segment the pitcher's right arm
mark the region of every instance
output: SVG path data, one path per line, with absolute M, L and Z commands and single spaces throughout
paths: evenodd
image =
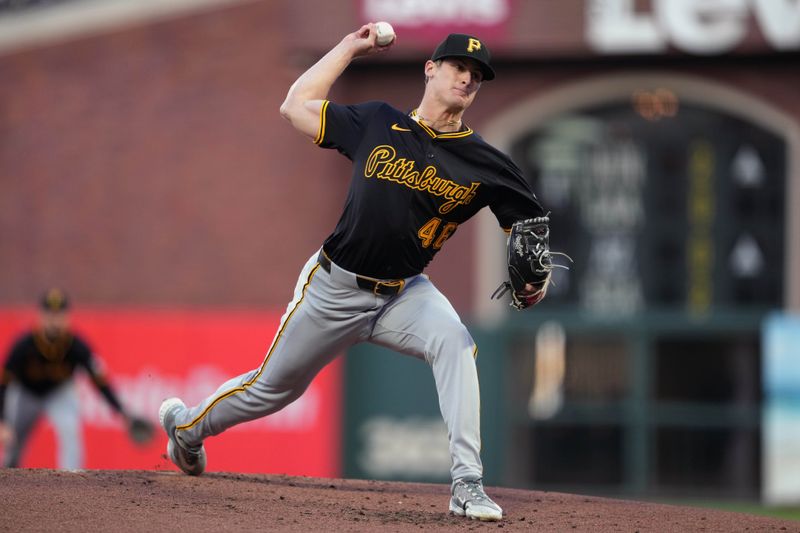
M 323 104 L 333 84 L 344 71 L 352 60 L 358 57 L 387 51 L 395 41 L 385 46 L 376 45 L 376 32 L 374 23 L 369 23 L 347 36 L 316 63 L 306 71 L 293 83 L 280 109 L 281 115 L 286 119 L 300 132 L 313 139 L 317 136 L 320 122 L 320 114 Z

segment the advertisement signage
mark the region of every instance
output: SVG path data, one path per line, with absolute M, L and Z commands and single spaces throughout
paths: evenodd
M 797 504 L 800 500 L 800 316 L 774 314 L 766 321 L 764 337 L 763 366 L 764 393 L 762 442 L 763 448 L 763 499 L 770 504 Z
M 212 394 L 225 380 L 260 366 L 280 321 L 279 312 L 177 311 L 77 311 L 72 314 L 73 329 L 86 340 L 102 361 L 110 381 L 127 410 L 148 419 L 156 425 L 158 409 L 163 398 L 178 396 L 191 405 Z M 208 470 L 336 477 L 340 473 L 341 362 L 337 360 L 322 371 L 303 396 L 280 412 L 236 427 L 207 441 Z M 136 447 L 127 437 L 122 420 L 110 408 L 86 377 L 79 370 L 78 387 L 83 427 L 85 467 L 111 469 L 175 469 L 165 457 L 166 438 L 160 428 L 153 443 Z M 43 416 L 25 449 L 21 467 L 56 467 L 55 437 L 50 423 Z M 14 339 L 35 324 L 35 314 L 22 310 L 1 310 L 0 315 L 0 341 L 3 362 Z
M 389 21 L 404 41 L 410 43 L 432 45 L 438 43 L 447 33 L 464 33 L 478 35 L 497 46 L 508 36 L 507 27 L 512 18 L 513 10 L 513 0 L 473 0 L 466 2 L 459 0 L 438 0 L 434 2 L 423 0 L 360 0 L 359 5 L 359 13 L 361 21 Z

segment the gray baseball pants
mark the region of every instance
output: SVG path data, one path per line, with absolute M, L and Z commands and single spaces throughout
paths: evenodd
M 6 448 L 3 463 L 5 467 L 19 467 L 22 452 L 38 418 L 44 412 L 52 425 L 56 435 L 58 448 L 57 463 L 59 469 L 75 470 L 83 467 L 83 442 L 79 400 L 74 380 L 69 380 L 51 392 L 42 397 L 36 395 L 17 382 L 11 382 L 6 390 L 5 419 L 14 431 L 14 439 Z
M 277 412 L 301 396 L 318 372 L 348 347 L 359 342 L 370 342 L 425 360 L 432 368 L 438 395 L 440 409 L 448 430 L 453 479 L 482 477 L 480 454 L 480 404 L 478 379 L 475 361 L 477 349 L 473 340 L 450 303 L 423 274 L 406 279 L 404 289 L 395 296 L 377 295 L 358 287 L 354 274 L 332 264 L 330 274 L 319 265 L 316 252 L 301 271 L 294 294 L 263 362 L 258 368 L 227 381 L 213 394 L 198 405 L 178 414 L 176 436 L 187 446 L 199 446 L 206 437 L 218 434 L 235 425 Z

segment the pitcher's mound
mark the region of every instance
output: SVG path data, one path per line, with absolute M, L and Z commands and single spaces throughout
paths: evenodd
M 403 483 L 242 474 L 208 473 L 196 478 L 173 472 L 92 470 L 71 472 L 37 469 L 0 469 L 0 531 L 189 531 L 193 533 L 227 531 L 298 531 L 319 533 L 333 531 L 457 531 L 501 528 L 505 531 L 669 532 L 800 531 L 800 523 L 737 513 L 544 492 L 487 487 L 487 493 L 503 507 L 506 517 L 500 522 L 479 522 L 448 515 L 449 485 Z

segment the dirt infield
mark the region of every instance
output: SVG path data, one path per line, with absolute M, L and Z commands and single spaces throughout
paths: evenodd
M 491 488 L 487 490 L 506 511 L 504 521 L 482 523 L 447 515 L 448 489 L 446 485 L 400 483 L 261 475 L 212 473 L 196 478 L 173 472 L 153 471 L 87 471 L 69 472 L 40 469 L 0 469 L 0 531 L 188 531 L 193 533 L 231 530 L 306 531 L 485 531 L 498 528 L 508 531 L 674 532 L 787 531 L 800 532 L 800 523 L 737 513 L 544 492 Z

